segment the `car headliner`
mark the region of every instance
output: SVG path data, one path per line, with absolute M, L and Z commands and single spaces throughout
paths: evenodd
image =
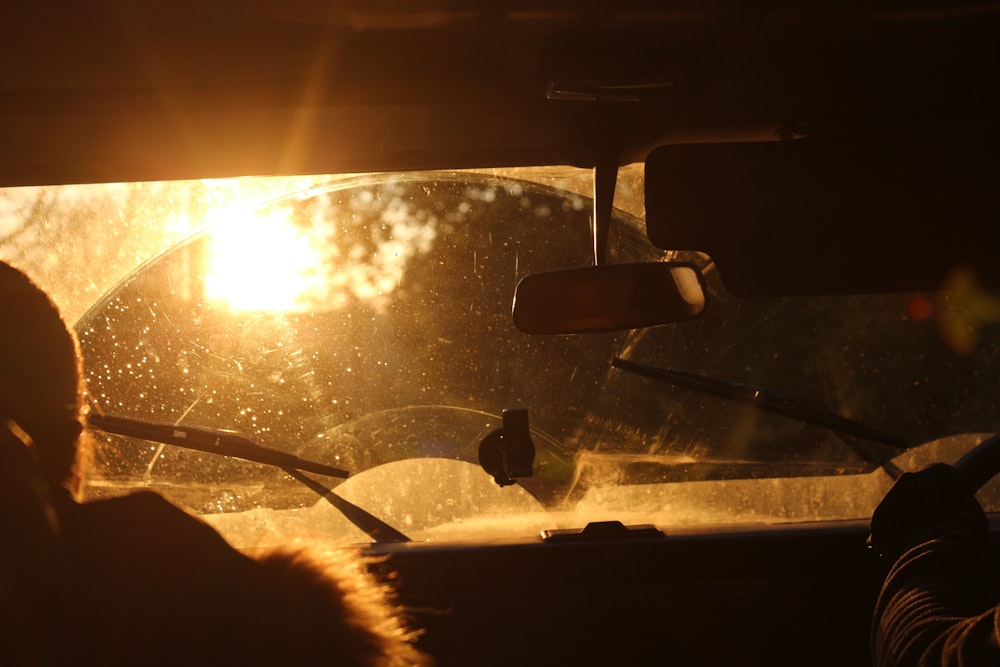
M 947 0 L 813 1 L 792 6 L 779 0 L 758 3 L 626 0 L 591 9 L 561 0 L 485 3 L 468 0 L 404 2 L 218 0 L 93 0 L 67 5 L 56 0 L 14 0 L 5 5 L 0 40 L 0 186 L 242 176 L 550 165 L 584 166 L 641 162 L 658 145 L 793 140 L 817 129 L 877 123 L 918 127 L 913 136 L 945 135 L 971 121 L 992 128 L 1000 102 L 1000 3 L 954 3 Z M 992 236 L 977 245 L 994 247 Z
M 137 0 L 93 0 L 67 5 L 56 0 L 16 0 L 6 3 L 0 35 L 0 184 L 144 180 L 243 175 L 558 164 L 590 167 L 601 152 L 614 151 L 622 163 L 640 160 L 658 144 L 792 136 L 816 120 L 872 115 L 997 108 L 1000 4 L 918 0 L 867 2 L 756 3 L 630 0 L 591 10 L 560 0 L 493 3 L 462 1 L 376 2 Z

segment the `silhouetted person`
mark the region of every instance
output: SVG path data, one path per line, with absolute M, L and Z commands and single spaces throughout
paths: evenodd
M 149 491 L 95 502 L 77 502 L 90 451 L 85 430 L 81 361 L 77 341 L 48 297 L 21 272 L 0 261 L 0 459 L 4 476 L 19 482 L 1 492 L 5 551 L 0 580 L 3 610 L 0 659 L 28 664 L 177 665 L 207 664 L 266 665 L 301 664 L 362 665 L 400 665 L 424 663 L 385 588 L 370 577 L 356 559 L 345 553 L 339 562 L 319 564 L 301 554 L 277 553 L 254 559 L 234 549 L 207 524 Z M 23 512 L 11 511 L 10 503 L 22 503 Z

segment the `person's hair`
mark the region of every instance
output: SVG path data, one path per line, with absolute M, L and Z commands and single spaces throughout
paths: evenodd
M 0 417 L 12 421 L 29 436 L 35 456 L 46 481 L 52 489 L 63 488 L 75 495 L 79 492 L 82 459 L 83 397 L 82 362 L 77 339 L 48 295 L 24 273 L 4 262 L 0 262 Z
M 231 623 L 250 614 L 244 626 L 219 635 L 216 645 L 183 644 L 185 637 L 169 637 L 184 649 L 201 653 L 210 648 L 236 662 L 279 663 L 295 656 L 300 664 L 331 660 L 336 664 L 364 667 L 395 667 L 428 664 L 428 659 L 416 647 L 389 589 L 367 573 L 357 558 L 322 563 L 302 553 L 275 552 L 252 559 L 253 569 L 235 593 L 244 597 L 230 600 L 233 609 L 218 621 Z M 61 488 L 78 497 L 82 470 L 90 464 L 89 440 L 83 430 L 85 416 L 82 362 L 78 341 L 47 294 L 22 272 L 0 261 L 0 427 L 20 429 L 26 437 L 50 495 Z M 145 509 L 150 521 L 158 514 L 148 512 L 148 494 L 136 494 L 131 502 L 123 498 L 91 504 L 100 517 L 103 510 L 111 520 L 125 510 Z M 158 602 L 138 596 L 134 603 L 145 614 L 161 612 Z M 225 543 L 225 561 L 234 568 L 244 561 Z M 163 620 L 149 625 L 170 634 L 172 620 L 166 611 Z M 82 553 L 93 547 L 87 535 L 83 542 L 70 545 Z M 61 636 L 67 629 L 57 625 L 43 629 Z M 106 619 L 87 613 L 86 620 L 103 625 Z M 65 647 L 46 641 L 58 656 Z M 242 632 L 254 621 L 259 632 Z M 0 645 L 0 659 L 5 658 L 8 645 Z M 187 515 L 168 504 L 174 516 Z M 192 559 L 212 554 L 192 551 Z M 87 595 L 70 594 L 69 598 L 89 599 Z M 103 546 L 120 550 L 121 543 Z M 5 571 L 0 566 L 0 589 Z M 0 618 L 0 636 L 6 630 Z M 79 521 L 78 511 L 68 513 Z M 152 578 L 165 576 L 157 570 Z
M 254 646 L 244 640 L 243 647 L 235 646 L 231 655 L 236 656 L 249 648 L 254 653 L 246 659 L 270 663 L 305 664 L 307 657 L 347 667 L 429 667 L 434 661 L 418 650 L 414 643 L 419 633 L 410 630 L 392 590 L 375 579 L 367 569 L 368 563 L 357 554 L 348 550 L 327 552 L 322 559 L 304 552 L 278 551 L 257 558 L 261 574 L 247 596 L 252 600 L 245 606 L 254 610 L 255 621 L 274 632 L 263 645 Z M 284 604 L 276 605 L 273 600 L 284 600 Z

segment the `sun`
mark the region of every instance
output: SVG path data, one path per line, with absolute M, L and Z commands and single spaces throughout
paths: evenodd
M 305 230 L 298 228 L 291 219 L 291 209 L 278 207 L 263 213 L 245 206 L 232 205 L 211 213 L 209 220 L 209 247 L 204 285 L 206 299 L 236 311 L 269 311 L 290 312 L 306 310 L 325 289 L 323 252 Z

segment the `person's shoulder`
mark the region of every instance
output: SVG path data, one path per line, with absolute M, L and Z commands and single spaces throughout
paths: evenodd
M 172 503 L 156 492 L 142 490 L 123 495 L 87 501 L 80 504 L 78 511 L 82 514 L 103 519 L 130 519 L 140 522 L 155 520 L 174 521 L 189 524 L 195 523 L 204 524 L 201 520 Z
M 161 495 L 151 491 L 138 491 L 127 495 L 95 500 L 82 503 L 75 508 L 69 521 L 72 525 L 73 532 L 82 537 L 81 533 L 89 536 L 89 541 L 107 539 L 120 546 L 130 542 L 145 544 L 147 549 L 161 549 L 169 553 L 184 551 L 215 552 L 229 556 L 239 553 L 213 528 L 201 519 L 172 503 Z

